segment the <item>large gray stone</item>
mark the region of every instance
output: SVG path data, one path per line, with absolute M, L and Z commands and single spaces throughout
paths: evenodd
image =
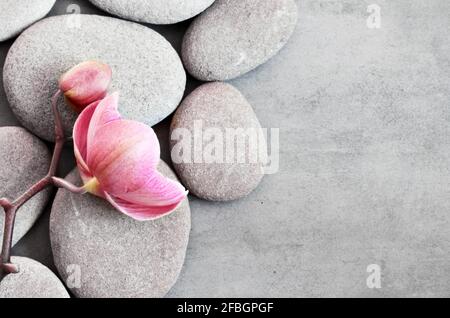
M 16 36 L 30 25 L 46 16 L 53 6 L 56 0 L 2 0 L 0 3 L 0 42 Z
M 51 157 L 48 149 L 44 143 L 21 127 L 0 127 L 0 198 L 4 197 L 13 200 L 17 198 L 36 182 L 46 175 L 50 163 Z M 23 237 L 34 224 L 42 212 L 50 196 L 50 190 L 47 189 L 32 198 L 18 210 L 15 225 L 13 239 L 13 245 Z M 4 212 L 0 207 L 0 244 L 3 240 Z
M 97 59 L 109 64 L 113 70 L 113 78 L 111 91 L 120 91 L 121 97 L 119 111 L 127 118 L 140 120 L 150 125 L 154 125 L 169 115 L 178 105 L 184 93 L 186 77 L 182 64 L 175 50 L 164 38 L 154 31 L 138 24 L 117 19 L 92 15 L 67 15 L 44 19 L 29 28 L 19 37 L 11 48 L 6 59 L 3 75 L 6 95 L 14 112 L 22 124 L 42 138 L 49 140 L 53 139 L 54 129 L 50 103 L 51 96 L 56 92 L 58 79 L 66 70 L 84 60 Z M 67 134 L 70 135 L 76 115 L 61 99 L 60 107 Z
M 267 61 L 277 53 L 287 42 L 293 32 L 297 22 L 297 8 L 294 0 L 217 0 L 211 7 L 193 21 L 183 40 L 182 54 L 185 66 L 191 75 L 201 80 L 211 81 L 218 80 L 228 80 L 246 73 Z
M 60 190 L 55 198 L 50 219 L 50 235 L 55 264 L 65 281 L 75 272 L 81 274 L 79 284 L 73 284 L 71 291 L 78 297 L 123 297 L 127 298 L 156 297 L 163 297 L 175 283 L 182 267 L 184 260 L 189 237 L 190 225 L 190 212 L 188 198 L 184 201 L 176 211 L 169 215 L 154 221 L 140 222 L 122 214 L 105 201 L 89 194 L 83 195 L 72 194 L 65 190 Z M 175 175 L 165 163 L 161 162 L 159 168 L 164 175 L 176 180 Z M 74 171 L 66 178 L 72 182 L 79 182 L 78 172 Z
M 188 96 L 177 110 L 172 120 L 171 129 L 171 141 L 172 157 L 176 171 L 187 188 L 190 192 L 201 198 L 213 201 L 228 201 L 238 199 L 246 196 L 257 187 L 263 177 L 264 171 L 263 166 L 265 157 L 259 155 L 259 150 L 266 151 L 266 145 L 259 122 L 251 106 L 237 89 L 228 84 L 216 82 L 202 85 Z M 259 138 L 252 140 L 252 136 Z M 228 139 L 232 134 L 237 134 Z M 195 146 L 199 144 L 203 147 Z
M 52 271 L 40 263 L 28 258 L 22 257 L 12 257 L 11 262 L 19 267 L 19 273 L 7 275 L 4 279 L 0 281 L 0 298 L 70 298 L 70 297 L 63 284 Z
M 114 15 L 135 21 L 156 24 L 170 24 L 175 23 L 189 19 L 203 11 L 211 5 L 215 0 L 90 0 L 91 3 L 104 10 Z

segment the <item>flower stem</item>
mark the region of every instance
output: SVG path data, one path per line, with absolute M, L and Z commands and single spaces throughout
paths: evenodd
M 3 208 L 5 213 L 5 217 L 3 239 L 0 261 L 0 280 L 5 276 L 12 273 L 17 273 L 19 269 L 11 263 L 11 255 L 12 241 L 17 210 L 24 204 L 38 193 L 54 183 L 53 178 L 55 175 L 61 156 L 65 140 L 64 139 L 64 132 L 61 117 L 57 105 L 58 98 L 60 97 L 62 92 L 59 89 L 52 98 L 52 109 L 55 125 L 55 145 L 51 162 L 47 175 L 32 186 L 20 196 L 12 202 L 6 198 L 0 199 L 0 204 Z
M 87 192 L 84 186 L 79 187 L 63 179 L 56 177 L 52 177 L 53 183 L 56 187 L 65 189 L 73 193 L 83 194 Z

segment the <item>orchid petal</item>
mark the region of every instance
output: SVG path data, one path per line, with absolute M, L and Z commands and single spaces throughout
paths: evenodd
M 153 170 L 146 183 L 140 188 L 132 192 L 120 193 L 114 193 L 114 196 L 135 204 L 157 206 L 166 206 L 178 203 L 187 196 L 187 192 L 183 186 L 179 182 L 171 180 L 155 170 Z
M 88 148 L 88 157 L 87 164 L 91 171 L 98 179 L 103 188 L 107 191 L 114 194 L 119 193 L 131 192 L 142 187 L 148 180 L 159 161 L 160 151 L 159 142 L 153 129 L 144 124 L 138 122 L 127 120 L 117 120 L 109 123 L 100 128 L 97 132 L 92 144 Z
M 118 106 L 119 94 L 116 92 L 102 99 L 98 104 L 91 118 L 87 134 L 87 149 L 92 144 L 99 129 L 111 122 L 121 119 L 121 115 L 117 110 Z
M 141 221 L 145 221 L 154 220 L 162 217 L 174 211 L 181 203 L 181 202 L 170 205 L 164 206 L 155 206 L 157 207 L 141 205 L 132 203 L 122 199 L 114 197 L 107 193 L 104 193 L 105 197 L 111 205 L 121 212 L 130 217 L 136 220 Z
M 91 119 L 94 113 L 99 102 L 94 102 L 82 111 L 74 125 L 73 134 L 74 151 L 75 155 L 82 179 L 84 180 L 92 176 L 86 163 L 87 151 L 87 134 L 89 127 Z

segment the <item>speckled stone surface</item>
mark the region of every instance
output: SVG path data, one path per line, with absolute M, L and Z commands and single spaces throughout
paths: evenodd
M 196 19 L 189 28 L 183 40 L 183 46 L 182 55 L 185 66 L 189 73 L 200 80 L 213 81 L 229 80 L 244 74 L 262 64 L 272 57 L 286 44 L 294 29 L 297 22 L 297 8 L 294 0 L 244 0 L 240 1 L 228 0 L 217 0 L 213 5 Z
M 130 20 L 155 24 L 171 24 L 186 20 L 200 13 L 210 6 L 215 0 L 88 0 L 98 7 L 114 15 Z
M 2 0 L 0 3 L 0 42 L 12 38 L 16 36 L 26 28 L 35 22 L 45 17 L 54 5 L 56 0 Z
M 80 284 L 70 290 L 78 297 L 123 297 L 127 298 L 156 297 L 163 297 L 176 281 L 184 261 L 190 230 L 190 210 L 187 198 L 177 210 L 168 216 L 152 221 L 142 222 L 136 221 L 118 212 L 106 201 L 90 195 L 76 195 L 60 189 L 53 205 L 50 221 L 50 234 L 55 263 L 62 278 L 69 278 L 75 265 L 81 275 Z M 160 162 L 159 170 L 166 176 L 175 179 L 175 175 L 165 163 Z M 78 172 L 73 171 L 67 178 L 72 182 L 79 181 Z
M 40 263 L 28 258 L 22 257 L 12 257 L 12 262 L 19 267 L 19 273 L 7 275 L 0 283 L 0 298 L 70 298 L 70 297 L 63 284 L 52 271 Z
M 47 173 L 50 162 L 50 154 L 48 149 L 44 143 L 21 127 L 0 127 L 0 198 L 5 197 L 13 201 Z M 50 191 L 46 190 L 38 194 L 19 209 L 17 213 L 16 222 L 13 239 L 13 245 L 24 236 L 33 225 L 44 209 L 50 195 Z M 0 244 L 3 240 L 4 213 L 2 208 L 0 214 Z
M 23 125 L 42 138 L 50 141 L 53 137 L 53 121 L 51 113 L 50 100 L 57 88 L 57 80 L 65 71 L 82 61 L 90 59 L 102 60 L 113 68 L 113 79 L 110 91 L 120 91 L 121 97 L 119 110 L 124 117 L 142 121 L 150 125 L 154 125 L 169 115 L 178 105 L 183 95 L 186 81 L 186 75 L 178 55 L 171 45 L 160 35 L 147 27 L 134 23 L 112 18 L 92 15 L 67 15 L 44 19 L 25 31 L 15 42 L 8 53 L 3 72 L 4 88 L 12 110 Z M 76 115 L 61 99 L 60 107 L 67 135 L 70 135 Z
M 246 196 L 257 187 L 263 176 L 263 161 L 258 156 L 258 140 L 251 140 L 252 132 L 258 134 L 262 133 L 260 124 L 251 106 L 240 92 L 232 86 L 225 83 L 215 82 L 200 86 L 185 99 L 177 110 L 173 118 L 171 126 L 171 146 L 174 164 L 176 170 L 183 183 L 191 193 L 201 198 L 213 201 L 228 201 L 238 199 Z M 236 136 L 227 140 L 227 129 L 232 129 Z M 264 137 L 261 144 L 262 150 L 267 149 Z M 246 144 L 241 147 L 237 145 L 242 141 Z M 183 152 L 190 155 L 183 158 Z M 252 155 L 256 155 L 252 162 L 250 159 Z M 215 134 L 218 129 L 218 134 L 214 136 L 207 133 Z M 179 136 L 177 130 L 184 135 Z M 203 147 L 196 146 L 199 142 Z M 184 129 L 190 134 L 184 134 Z M 180 155 L 179 159 L 175 159 Z

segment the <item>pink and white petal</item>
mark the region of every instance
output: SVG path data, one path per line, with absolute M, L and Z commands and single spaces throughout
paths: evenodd
M 114 197 L 109 194 L 105 192 L 104 194 L 107 201 L 115 208 L 119 211 L 128 216 L 138 221 L 146 221 L 155 220 L 171 213 L 177 209 L 181 202 L 174 204 L 166 206 L 157 206 L 159 207 L 146 206 L 133 203 L 127 201 L 119 198 Z
M 116 92 L 107 96 L 99 102 L 91 118 L 87 138 L 87 145 L 88 153 L 91 146 L 95 141 L 97 132 L 104 126 L 114 121 L 121 119 L 121 116 L 117 109 L 118 105 L 119 96 L 118 92 Z
M 99 102 L 94 102 L 82 111 L 75 123 L 73 131 L 73 137 L 74 151 L 77 162 L 79 167 L 85 172 L 90 171 L 86 163 L 87 153 L 87 138 L 90 122 L 92 117 Z
M 156 170 L 152 170 L 147 176 L 147 182 L 140 188 L 134 191 L 115 193 L 111 192 L 115 196 L 132 203 L 147 206 L 151 206 L 155 207 L 162 206 L 166 206 L 179 203 L 186 198 L 188 191 L 178 182 L 170 179 L 164 176 Z
M 96 137 L 88 153 L 88 158 L 87 165 L 108 193 L 118 193 L 134 191 L 142 187 L 148 181 L 148 176 L 156 167 L 159 162 L 160 152 L 159 142 L 155 133 L 149 126 L 138 122 L 127 120 L 118 120 L 110 123 L 104 126 L 97 132 Z

